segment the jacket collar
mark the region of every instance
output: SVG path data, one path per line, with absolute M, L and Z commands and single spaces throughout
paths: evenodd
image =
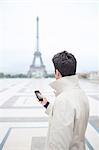
M 73 76 L 69 76 L 63 77 L 51 83 L 50 84 L 51 87 L 55 90 L 55 94 L 57 95 L 64 91 L 65 90 L 71 89 L 74 88 L 79 87 L 78 80 L 78 76 L 76 75 L 71 75 Z

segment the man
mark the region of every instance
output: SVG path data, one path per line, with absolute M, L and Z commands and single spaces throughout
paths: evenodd
M 81 89 L 79 86 L 78 82 L 78 78 L 76 74 L 76 68 L 77 62 L 74 56 L 66 51 L 62 51 L 64 52 L 59 53 L 54 56 L 52 60 L 54 64 L 55 70 L 55 76 L 56 80 L 52 84 L 51 82 L 51 86 L 55 91 L 56 97 L 55 101 L 53 105 L 48 102 L 46 98 L 44 98 L 42 104 L 46 109 L 46 113 L 49 114 L 49 125 L 46 146 L 45 150 L 85 150 L 85 133 L 88 121 L 89 113 L 89 106 L 87 98 L 85 94 Z

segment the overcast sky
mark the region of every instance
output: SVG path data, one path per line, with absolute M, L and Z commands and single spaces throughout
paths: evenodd
M 53 66 L 51 60 L 54 54 L 61 51 L 66 50 L 74 54 L 77 58 L 78 64 L 77 72 L 81 72 L 99 70 L 99 44 L 98 46 L 99 40 L 99 1 L 85 0 L 86 1 L 77 0 L 79 1 L 71 0 L 15 0 L 0 0 L 0 72 L 11 73 L 27 73 L 32 62 L 33 58 L 34 51 L 36 50 L 36 17 L 39 16 L 39 22 L 40 44 L 40 50 L 42 54 L 43 61 L 49 73 L 53 71 Z

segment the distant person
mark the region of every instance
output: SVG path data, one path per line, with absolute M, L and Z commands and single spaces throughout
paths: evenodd
M 89 114 L 89 107 L 88 100 L 85 94 L 79 86 L 77 74 L 76 76 L 76 70 L 77 62 L 74 56 L 66 51 L 64 51 L 55 55 L 52 60 L 55 68 L 55 75 L 56 81 L 50 84 L 51 86 L 55 91 L 56 97 L 55 101 L 53 105 L 49 102 L 48 102 L 47 98 L 43 98 L 42 104 L 46 109 L 46 113 L 49 114 L 49 125 L 46 146 L 45 150 L 85 150 L 85 132 L 87 127 Z

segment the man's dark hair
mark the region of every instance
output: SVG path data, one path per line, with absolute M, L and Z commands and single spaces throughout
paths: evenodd
M 77 62 L 75 57 L 73 56 L 75 55 L 71 55 L 73 54 L 66 52 L 68 51 L 65 51 L 58 53 L 55 55 L 54 56 L 52 60 L 56 71 L 57 68 L 60 73 L 61 73 L 62 77 L 66 76 L 75 75 L 76 74 L 76 70 Z

